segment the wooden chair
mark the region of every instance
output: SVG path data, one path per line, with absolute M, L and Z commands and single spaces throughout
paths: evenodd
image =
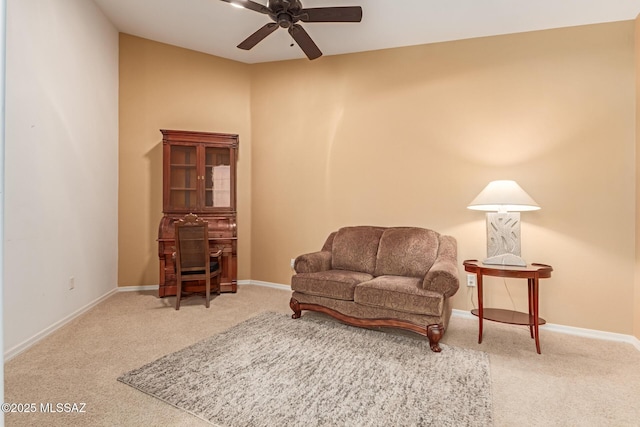
M 210 304 L 211 282 L 214 281 L 214 290 L 220 295 L 220 261 L 221 251 L 210 253 L 208 235 L 208 223 L 194 214 L 188 214 L 182 219 L 175 222 L 176 266 L 177 285 L 176 298 L 176 310 L 179 310 L 182 293 L 182 283 L 188 281 L 205 281 L 205 291 L 206 307 L 209 308 Z

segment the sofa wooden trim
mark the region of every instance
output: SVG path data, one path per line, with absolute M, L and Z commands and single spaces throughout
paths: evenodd
M 349 316 L 329 308 L 316 304 L 300 303 L 294 298 L 290 298 L 290 307 L 293 312 L 292 318 L 297 319 L 301 317 L 302 310 L 320 312 L 328 315 L 342 322 L 352 326 L 369 328 L 382 327 L 391 327 L 406 330 L 417 333 L 428 338 L 431 350 L 435 352 L 441 352 L 439 342 L 445 331 L 443 324 L 432 324 L 424 326 L 418 325 L 411 322 L 395 319 L 386 318 L 378 319 L 366 319 Z

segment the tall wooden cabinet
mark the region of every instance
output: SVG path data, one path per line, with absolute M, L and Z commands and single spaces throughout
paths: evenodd
M 236 167 L 238 145 L 238 135 L 161 129 L 163 137 L 163 216 L 160 222 L 158 234 L 158 252 L 160 263 L 159 297 L 176 295 L 176 276 L 173 255 L 175 251 L 174 222 L 189 213 L 193 213 L 208 221 L 210 246 L 212 251 L 222 250 L 221 292 L 237 292 Z M 195 283 L 185 287 L 184 291 L 202 291 L 205 285 Z

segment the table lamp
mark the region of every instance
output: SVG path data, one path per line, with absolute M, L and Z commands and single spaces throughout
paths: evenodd
M 487 239 L 487 258 L 482 263 L 493 265 L 527 266 L 527 264 L 521 257 L 521 250 L 520 211 L 540 210 L 539 205 L 513 180 L 499 180 L 490 182 L 468 206 L 468 209 L 486 211 Z

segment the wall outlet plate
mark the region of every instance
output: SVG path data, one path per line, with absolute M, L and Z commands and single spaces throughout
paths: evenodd
M 467 274 L 467 286 L 470 287 L 476 287 L 477 285 L 477 279 L 476 274 Z
M 290 267 L 293 269 L 295 265 L 295 258 L 291 258 L 290 263 Z

